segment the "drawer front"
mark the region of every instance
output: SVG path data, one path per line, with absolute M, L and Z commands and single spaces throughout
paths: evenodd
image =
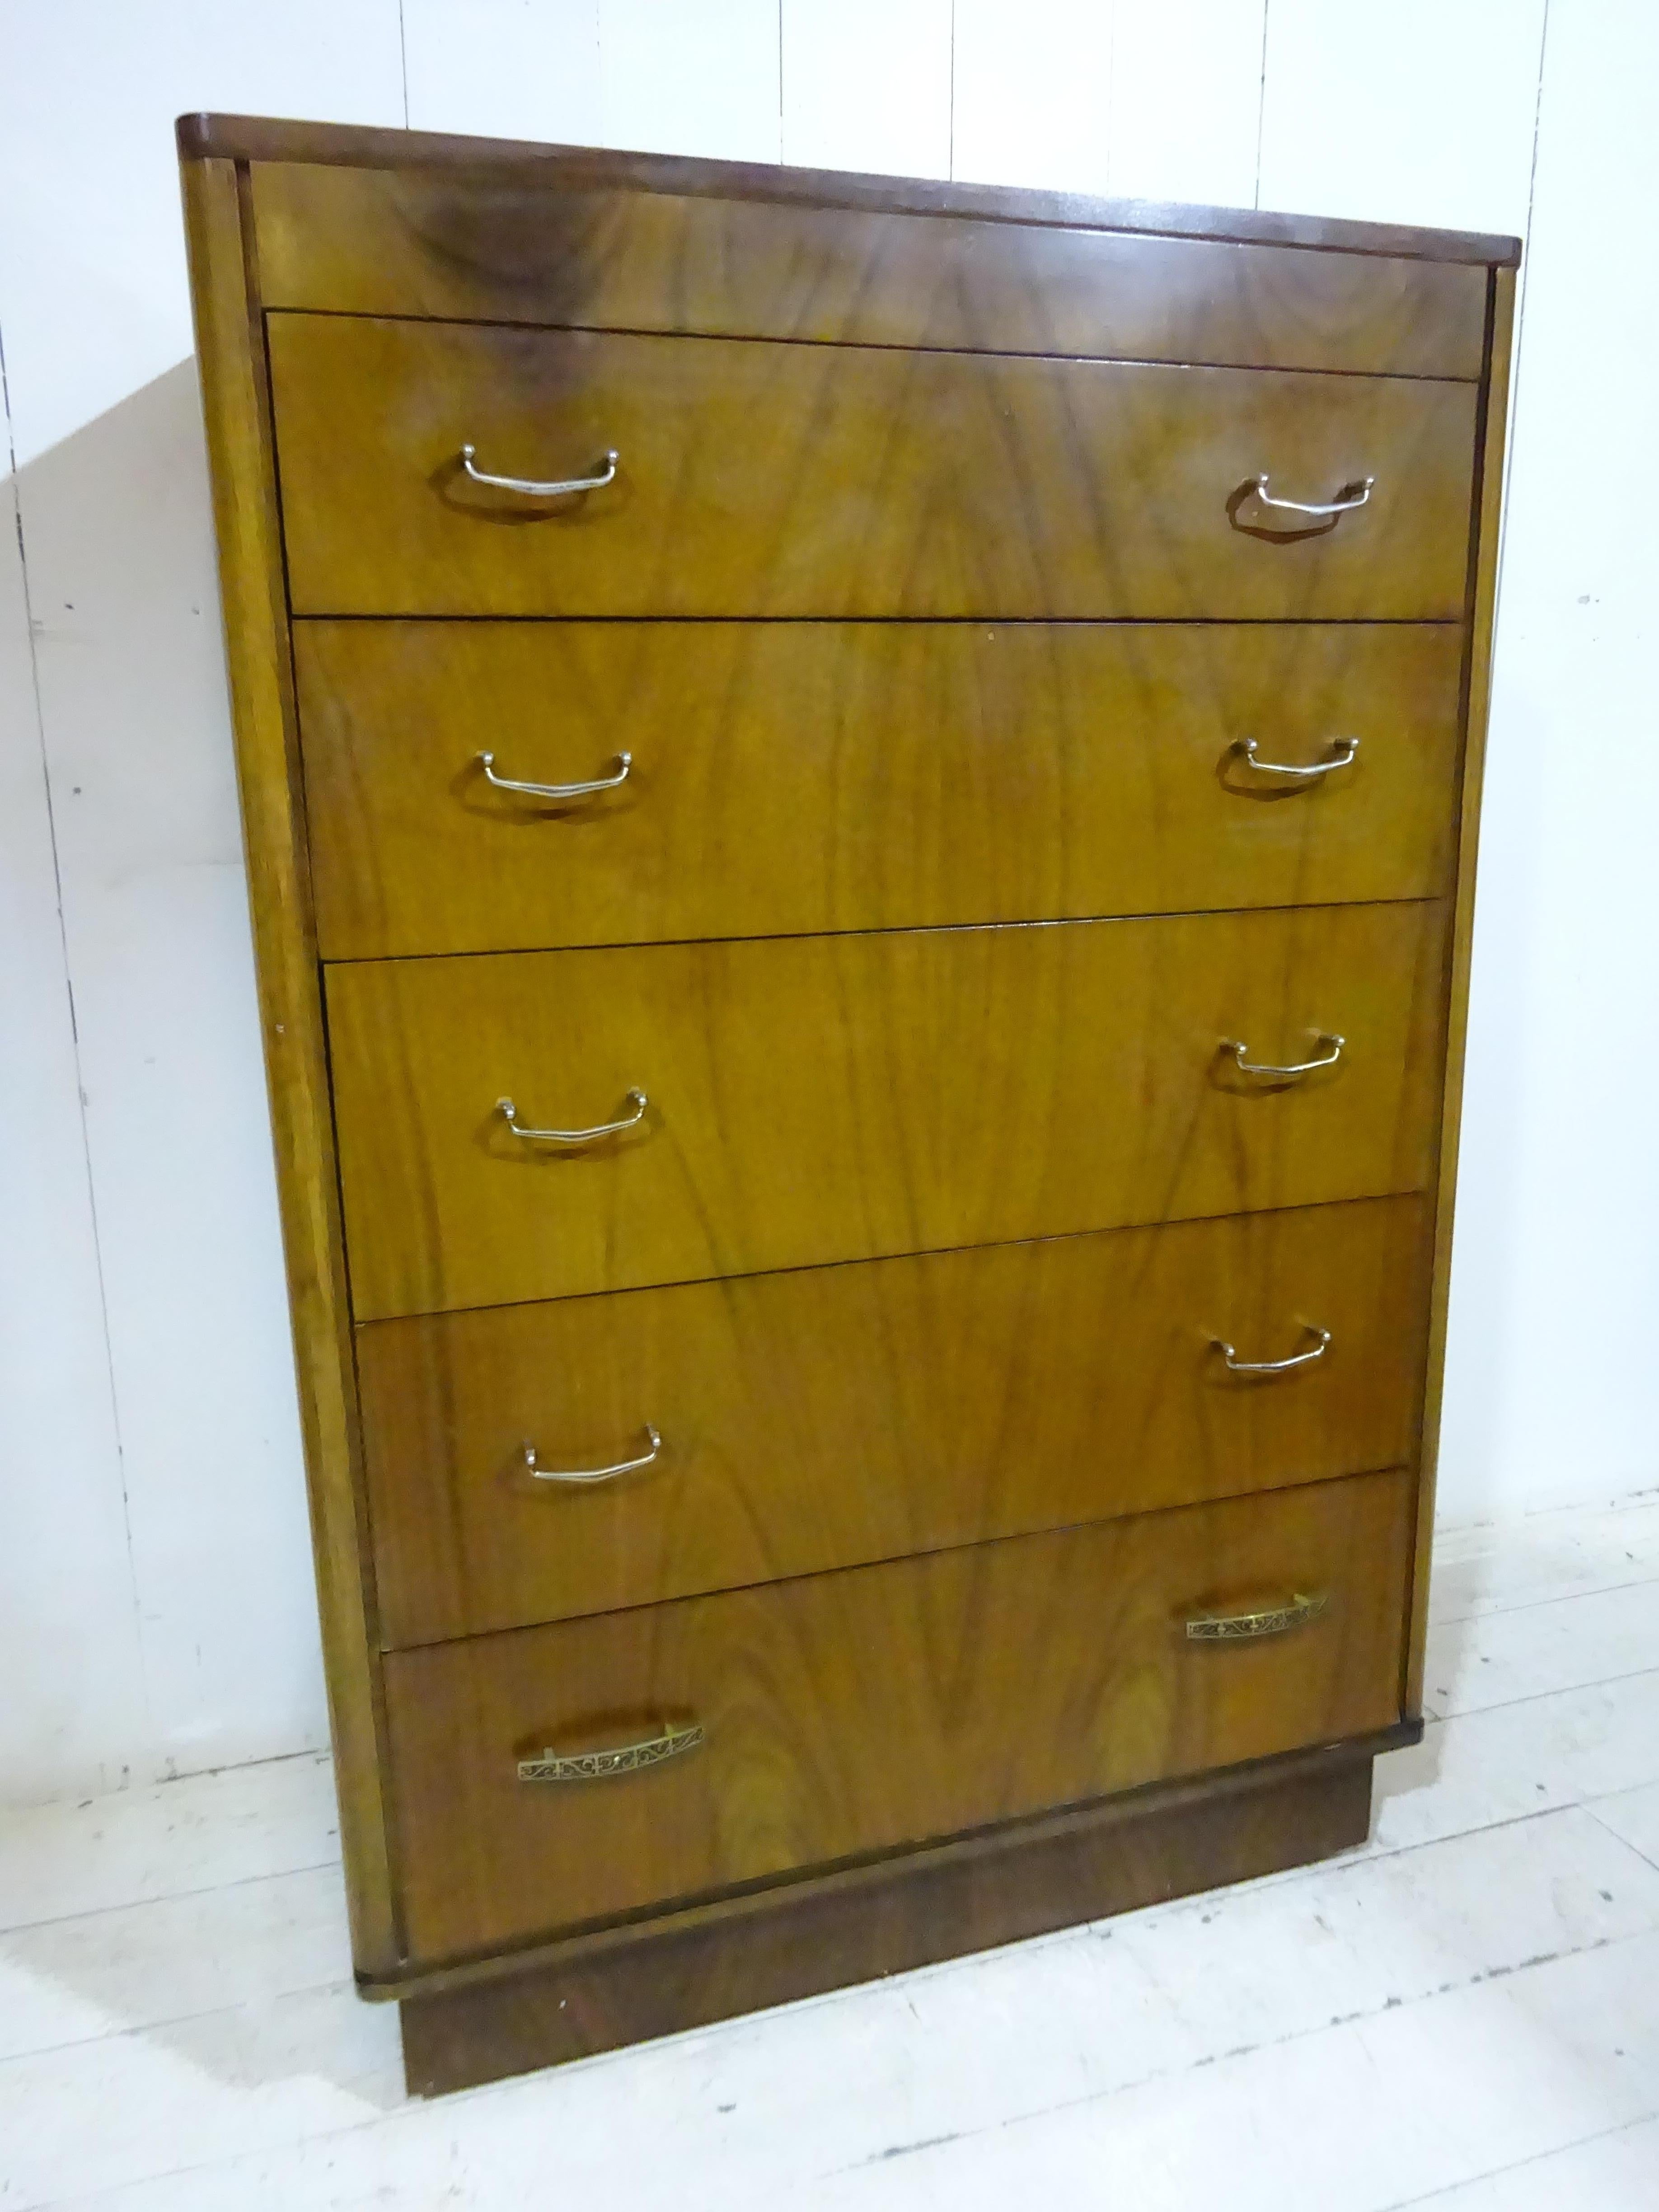
M 1476 389 L 1468 384 L 613 334 L 556 332 L 277 313 L 268 323 L 290 597 L 298 614 L 1038 617 L 1462 617 L 1465 605 Z M 545 501 L 478 488 L 461 471 L 467 444 L 483 471 L 539 481 L 585 476 L 609 448 L 621 454 L 617 478 L 603 491 Z M 1273 495 L 1319 503 L 1374 477 L 1365 507 L 1320 522 L 1267 510 L 1244 488 L 1266 471 Z
M 1133 1786 L 1382 1728 L 1395 1719 L 1413 1482 L 1397 1472 L 1042 1535 L 392 1655 L 384 1664 L 392 1791 L 403 1851 L 404 1917 L 412 1957 L 425 1961 L 665 1900 L 925 1840 Z M 623 1746 L 694 1726 L 705 1731 L 702 1745 L 644 1770 L 583 1781 L 520 1781 L 516 1762 Z M 1297 1596 L 1326 1601 L 1322 1614 L 1280 1633 L 1232 1641 L 1191 1641 L 1188 1618 L 1279 1607 Z
M 303 623 L 295 638 L 316 909 L 323 957 L 342 958 L 1419 897 L 1445 890 L 1454 830 L 1462 633 L 1458 626 Z M 613 777 L 628 753 L 626 784 L 564 805 L 489 786 L 479 752 L 499 777 L 559 787 Z M 1273 769 L 1344 762 L 1303 781 Z
M 1487 276 L 1480 266 L 867 210 L 767 203 L 406 171 L 255 162 L 251 171 L 262 296 L 268 307 L 707 334 L 1479 378 L 1483 350 Z
M 1413 1196 L 368 1325 L 356 1334 L 381 1635 L 392 1648 L 621 1607 L 1068 1524 L 1395 1466 L 1414 1459 L 1428 1252 L 1425 1202 Z M 1245 1362 L 1294 1358 L 1318 1347 L 1321 1329 L 1329 1342 L 1309 1364 L 1266 1376 L 1231 1372 L 1216 1341 Z M 556 1480 L 650 1455 L 648 1465 L 605 1482 Z
M 1222 915 L 337 964 L 326 975 L 330 1040 L 354 1313 L 361 1320 L 1415 1189 L 1426 1182 L 1437 1121 L 1444 908 L 1427 902 Z M 516 1135 L 497 1105 L 505 1097 L 530 1128 L 572 1130 L 641 1116 L 629 1129 L 586 1147 L 544 1144 Z M 1240 1073 L 1223 1044 L 1237 1042 L 1253 1066 L 1330 1057 L 1325 1036 L 1346 1039 L 1340 1062 L 1283 1085 Z

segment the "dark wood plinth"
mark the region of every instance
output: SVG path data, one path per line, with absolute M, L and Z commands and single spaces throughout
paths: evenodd
M 400 2006 L 406 2077 L 411 2094 L 433 2095 L 641 2041 L 1125 1911 L 1314 1861 L 1364 1841 L 1369 1832 L 1372 1753 L 1416 1739 L 1421 1727 L 1407 1723 L 1381 1738 L 1260 1763 L 1187 1784 L 1160 1786 L 881 1862 L 544 1948 L 520 1957 L 433 1976 Z M 365 1992 L 395 1996 L 395 1985 Z

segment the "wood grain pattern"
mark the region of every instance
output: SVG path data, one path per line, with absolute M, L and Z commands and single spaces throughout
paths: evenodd
M 1386 1726 L 1395 1718 L 1412 1486 L 1406 1474 L 1380 1474 L 1069 1530 L 388 1656 L 385 1664 L 411 1960 L 433 1961 L 578 1923 L 931 1838 L 1139 1784 Z M 609 1782 L 542 1786 L 517 1779 L 518 1758 L 625 1741 L 678 1717 L 696 1717 L 707 1730 L 704 1746 L 664 1765 Z M 1188 1643 L 1181 1626 L 1188 1612 L 1293 1590 L 1327 1595 L 1326 1614 L 1287 1635 L 1225 1646 Z
M 250 176 L 265 299 L 275 307 L 1000 352 L 1479 377 L 1485 339 L 1484 268 L 1093 230 L 623 189 L 412 168 L 378 169 L 256 162 Z
M 1419 1188 L 1431 1168 L 1438 1103 L 1444 914 L 1437 902 L 1241 915 L 340 964 L 329 969 L 327 994 L 354 1311 L 359 1320 Z M 652 1101 L 637 1130 L 587 1150 L 552 1152 L 514 1138 L 495 1107 L 505 1094 L 532 1127 L 580 1127 L 610 1120 L 635 1085 Z M 1289 1087 L 1267 1088 L 1239 1078 L 1218 1048 L 1237 1038 L 1273 1063 L 1306 1057 L 1321 1030 L 1347 1039 L 1341 1064 Z
M 505 1970 L 475 1980 L 465 1968 L 422 1978 L 432 1986 L 400 2005 L 404 2063 L 411 2094 L 438 2094 L 1123 1911 L 1309 1863 L 1364 1842 L 1370 1830 L 1372 1753 L 1345 1747 L 1267 1760 L 1192 1783 L 1158 1785 L 1041 1820 L 1011 1823 L 943 1848 L 909 1852 L 708 1910 L 572 1942 L 499 1963 Z
M 310 909 L 276 499 L 268 439 L 268 401 L 255 296 L 244 258 L 241 206 L 233 166 L 214 161 L 185 168 L 184 194 L 204 417 L 211 471 L 226 648 L 247 861 L 262 1036 L 270 1101 L 354 1956 L 365 1972 L 385 1971 L 399 1954 L 378 1741 L 378 1673 L 364 1578 L 368 1535 L 360 1521 L 356 1419 L 321 1001 Z
M 1298 245 L 1316 250 L 1513 266 L 1520 253 L 1517 238 L 1268 211 L 1100 198 L 1084 194 L 823 170 L 362 126 L 198 112 L 179 116 L 174 129 L 181 161 L 217 156 L 251 164 L 274 161 L 374 168 L 461 172 L 478 186 L 510 179 L 532 185 L 556 179 L 563 190 L 613 189 L 741 198 L 783 204 L 963 216 L 1000 221 L 1107 228 L 1128 233 Z
M 283 313 L 268 317 L 291 604 L 297 613 L 339 614 L 1454 618 L 1464 612 L 1476 390 L 1458 383 L 579 332 Z M 471 485 L 458 459 L 468 442 L 487 471 L 536 477 L 587 471 L 609 447 L 622 454 L 617 483 L 592 495 L 539 504 Z M 1278 495 L 1324 501 L 1368 476 L 1376 486 L 1364 509 L 1311 528 L 1238 497 L 1265 471 Z
M 325 957 L 341 958 L 1419 897 L 1449 888 L 1461 714 L 1462 629 L 1439 626 L 306 622 L 295 629 L 318 928 Z M 476 757 L 488 748 L 499 774 L 540 782 L 587 780 L 631 753 L 627 788 L 577 807 L 551 808 L 489 789 Z M 1354 765 L 1299 789 L 1249 769 L 1235 748 L 1251 736 L 1266 760 L 1317 763 L 1338 734 L 1359 740 Z
M 1430 1296 L 1430 1323 L 1414 1577 L 1407 1651 L 1404 1708 L 1411 1715 L 1421 1712 L 1437 1467 L 1442 1403 L 1472 950 L 1480 813 L 1490 705 L 1493 632 L 1500 546 L 1500 520 L 1516 287 L 1511 272 L 1492 272 L 1488 380 L 1483 406 L 1482 438 L 1467 655 L 1466 736 L 1461 793 L 1457 878 L 1449 957 L 1448 1036 L 1436 1194 L 1435 1262 Z
M 1410 1196 L 370 1325 L 356 1338 L 383 1636 L 392 1647 L 569 1617 L 1128 1513 L 1400 1465 L 1413 1459 L 1422 1364 L 1428 1226 L 1425 1201 Z M 657 1464 L 635 1477 L 592 1488 L 538 1481 L 522 1465 L 526 1439 L 544 1468 L 592 1468 L 639 1451 L 647 1419 L 665 1440 Z M 1212 1347 L 1218 1335 L 1248 1358 L 1278 1358 L 1305 1347 L 1304 1317 L 1332 1333 L 1318 1364 L 1265 1381 L 1231 1376 Z

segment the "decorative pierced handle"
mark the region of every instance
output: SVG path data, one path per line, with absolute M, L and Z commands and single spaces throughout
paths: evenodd
M 607 487 L 616 477 L 620 456 L 615 450 L 605 453 L 599 468 L 589 476 L 565 480 L 538 481 L 492 474 L 475 466 L 476 447 L 469 443 L 460 448 L 459 459 L 468 478 L 478 484 L 534 498 L 554 498 L 590 492 Z
M 1239 1359 L 1233 1346 L 1218 1338 L 1212 1340 L 1213 1348 L 1220 1352 L 1227 1370 L 1239 1375 L 1271 1376 L 1284 1374 L 1310 1365 L 1323 1357 L 1332 1340 L 1330 1331 L 1304 1322 L 1304 1333 L 1316 1340 L 1311 1347 L 1282 1359 L 1268 1361 L 1247 1361 Z
M 571 1130 L 531 1128 L 518 1122 L 514 1102 L 508 1097 L 499 1099 L 496 1105 L 512 1133 L 525 1141 L 568 1146 L 581 1146 L 636 1127 L 647 1110 L 648 1101 L 644 1091 L 634 1087 L 626 1094 L 632 1111 L 615 1121 L 586 1128 Z
M 1297 1595 L 1277 1605 L 1232 1613 L 1201 1613 L 1187 1617 L 1184 1632 L 1188 1640 L 1222 1642 L 1261 1638 L 1288 1632 L 1317 1620 L 1327 1610 L 1328 1600 L 1324 1595 Z
M 1255 739 L 1237 740 L 1233 749 L 1259 774 L 1310 782 L 1351 765 L 1358 753 L 1359 740 L 1344 737 L 1329 740 L 1330 757 L 1309 764 L 1285 764 L 1260 759 Z
M 518 1779 L 524 1783 L 561 1783 L 605 1778 L 640 1771 L 692 1751 L 705 1741 L 705 1731 L 701 1723 L 668 1723 L 657 1735 L 623 1746 L 571 1754 L 559 1754 L 548 1748 L 538 1758 L 521 1759 L 517 1763 Z
M 1376 479 L 1369 477 L 1346 489 L 1342 496 L 1332 502 L 1311 503 L 1273 497 L 1268 491 L 1269 476 L 1262 473 L 1252 480 L 1252 488 L 1261 504 L 1272 508 L 1314 517 L 1337 516 L 1356 510 L 1367 503 Z
M 523 1461 L 527 1472 L 537 1480 L 577 1486 L 604 1483 L 654 1464 L 663 1447 L 660 1436 L 653 1425 L 646 1424 L 645 1433 L 649 1441 L 649 1449 L 641 1455 L 597 1468 L 580 1470 L 558 1470 L 540 1467 L 534 1444 L 526 1441 L 523 1447 Z
M 489 784 L 498 789 L 555 801 L 568 801 L 617 788 L 627 781 L 631 769 L 631 754 L 623 751 L 616 757 L 614 773 L 601 778 L 567 784 L 550 785 L 507 779 L 495 773 L 493 751 L 483 751 L 476 756 Z
M 1338 1064 L 1346 1041 L 1340 1036 L 1332 1033 L 1316 1033 L 1316 1044 L 1329 1048 L 1304 1062 L 1281 1066 L 1253 1062 L 1247 1058 L 1249 1045 L 1240 1041 L 1224 1042 L 1220 1050 L 1232 1056 L 1239 1072 L 1248 1077 L 1277 1079 L 1293 1079 Z

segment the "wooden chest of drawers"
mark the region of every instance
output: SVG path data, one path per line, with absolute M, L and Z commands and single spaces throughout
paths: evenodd
M 401 2002 L 411 2086 L 467 2082 L 1314 1856 L 1364 1837 L 1373 1755 L 1416 1733 L 1515 241 L 216 118 L 179 125 L 257 944 L 359 1984 Z

